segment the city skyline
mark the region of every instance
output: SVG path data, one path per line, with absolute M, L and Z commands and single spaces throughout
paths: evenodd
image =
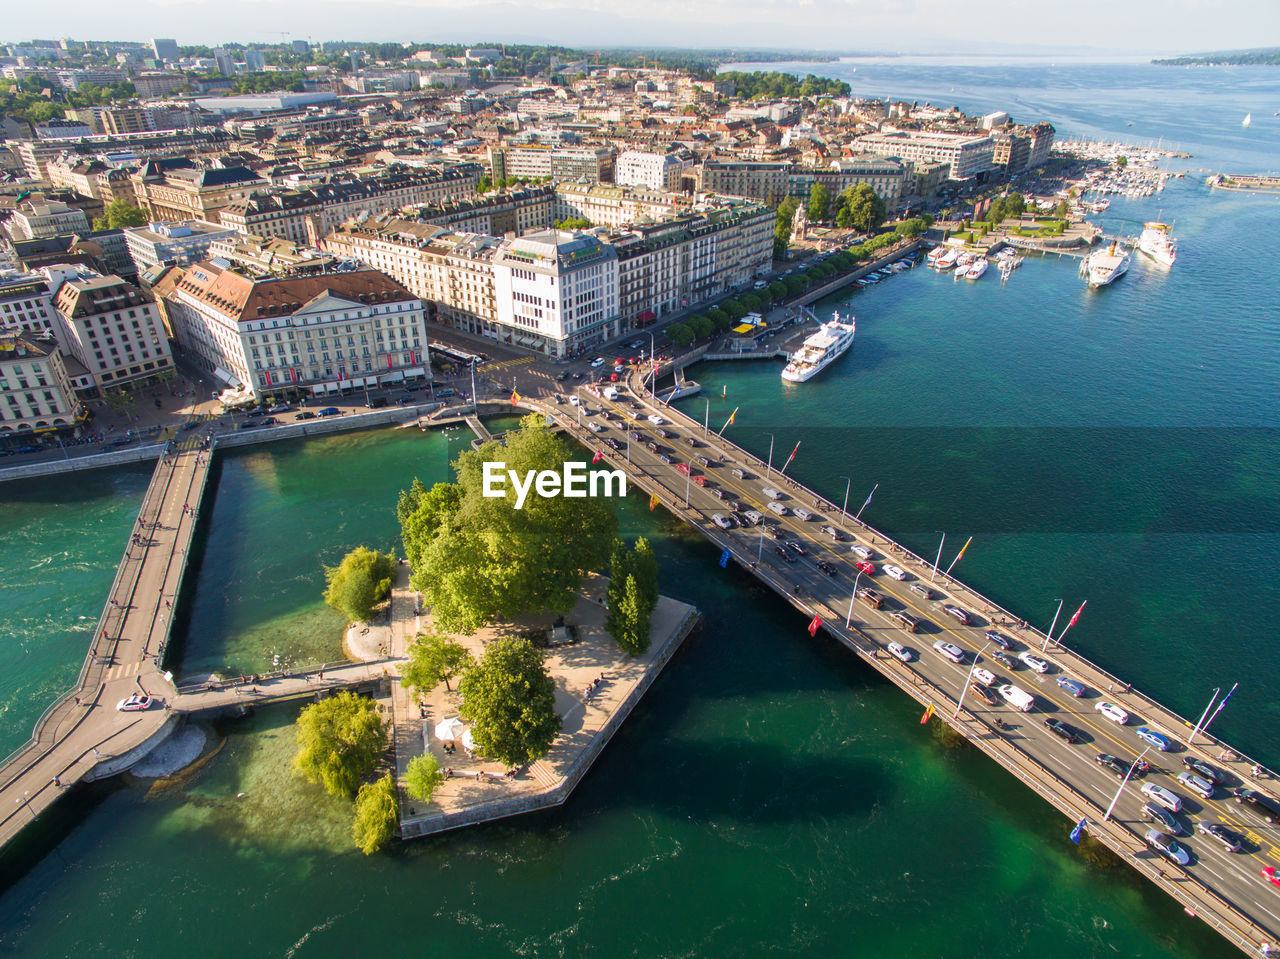
M 116 11 L 82 0 L 65 0 L 55 6 L 56 17 L 36 6 L 10 12 L 7 42 L 54 35 L 86 39 L 136 39 L 140 36 L 175 36 L 180 43 L 209 45 L 234 40 L 249 43 L 277 43 L 287 39 L 371 41 L 553 43 L 607 47 L 642 45 L 688 49 L 733 46 L 875 53 L 1066 54 L 1098 53 L 1144 55 L 1211 52 L 1280 43 L 1280 7 L 1265 0 L 1144 0 L 1120 6 L 1089 0 L 1067 9 L 1027 5 L 1016 0 L 992 0 L 981 18 L 957 18 L 941 0 L 903 0 L 885 5 L 849 0 L 752 0 L 729 7 L 725 0 L 661 1 L 637 9 L 636 16 L 619 16 L 606 0 L 538 0 L 524 3 L 440 2 L 433 0 L 384 0 L 375 4 L 335 0 L 305 5 L 295 0 L 218 3 L 216 10 L 225 28 L 210 24 L 208 0 L 158 0 L 130 5 L 133 16 L 121 20 Z M 50 33 L 50 22 L 74 28 Z

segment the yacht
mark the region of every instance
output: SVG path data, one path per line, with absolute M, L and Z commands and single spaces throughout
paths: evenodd
M 988 268 L 989 262 L 985 257 L 978 257 L 969 267 L 966 274 L 966 278 L 970 280 L 975 280 L 979 279 L 984 275 Z
M 1117 243 L 1113 241 L 1106 250 L 1099 250 L 1090 254 L 1081 265 L 1081 274 L 1085 276 L 1090 287 L 1096 288 L 1108 285 L 1126 273 L 1130 265 L 1130 253 Z
M 818 331 L 806 338 L 800 349 L 793 355 L 782 373 L 782 378 L 789 382 L 806 382 L 826 367 L 851 347 L 855 333 L 855 318 L 851 315 L 843 322 L 837 311 L 830 322 L 821 325 Z
M 1242 122 L 1242 127 L 1247 128 L 1251 125 L 1251 113 L 1248 113 Z
M 948 270 L 955 266 L 959 255 L 959 251 L 955 249 L 951 249 L 942 254 L 936 261 L 934 265 L 938 269 L 944 271 Z
M 1172 227 L 1168 224 L 1153 221 L 1144 223 L 1144 229 L 1138 243 L 1138 249 L 1159 263 L 1167 267 L 1172 267 L 1177 254 L 1176 243 L 1170 235 Z

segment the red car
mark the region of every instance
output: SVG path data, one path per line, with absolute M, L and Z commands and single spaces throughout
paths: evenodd
M 693 478 L 694 484 L 701 487 L 705 487 L 706 483 L 705 477 L 699 476 Z
M 619 381 L 619 374 L 616 372 L 611 374 L 610 380 L 615 383 Z
M 855 563 L 855 567 L 864 574 L 870 576 L 875 575 L 876 571 L 875 565 L 869 562 L 862 561 Z
M 677 469 L 682 473 L 687 475 L 690 472 L 689 465 L 685 463 L 681 463 L 677 465 Z
M 1268 866 L 1261 869 L 1260 873 L 1262 877 L 1272 884 L 1280 887 L 1280 874 L 1275 866 Z

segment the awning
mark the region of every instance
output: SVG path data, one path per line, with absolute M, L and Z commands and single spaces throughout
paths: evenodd
M 645 322 L 656 319 L 656 314 L 651 309 L 646 309 L 636 316 L 638 321 Z
M 397 371 L 383 375 L 380 379 L 381 384 L 395 383 L 400 382 L 404 380 L 405 374 L 403 371 Z
M 426 371 L 424 367 L 416 367 L 403 371 L 403 375 L 406 377 L 422 377 L 427 375 Z
M 242 383 L 232 374 L 219 367 L 215 367 L 213 371 L 214 375 L 219 379 L 234 387 L 239 387 Z
M 732 332 L 742 335 L 754 332 L 756 326 L 749 324 L 741 324 L 733 328 Z

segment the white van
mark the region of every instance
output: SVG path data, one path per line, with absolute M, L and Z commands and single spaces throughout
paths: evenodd
M 774 500 L 766 505 L 767 509 L 779 516 L 786 516 L 789 511 L 787 507 L 781 503 Z
M 743 513 L 744 519 L 752 526 L 758 526 L 763 522 L 764 518 L 758 511 L 753 510 L 749 510 Z
M 764 487 L 761 492 L 770 499 L 777 500 L 784 498 L 784 494 L 776 488 L 770 487 Z
M 610 401 L 613 401 L 617 399 L 619 395 L 618 388 L 611 386 L 606 386 L 602 392 L 603 398 Z
M 1011 684 L 997 686 L 997 693 L 1010 705 L 1024 712 L 1030 712 L 1035 704 L 1035 697 Z

